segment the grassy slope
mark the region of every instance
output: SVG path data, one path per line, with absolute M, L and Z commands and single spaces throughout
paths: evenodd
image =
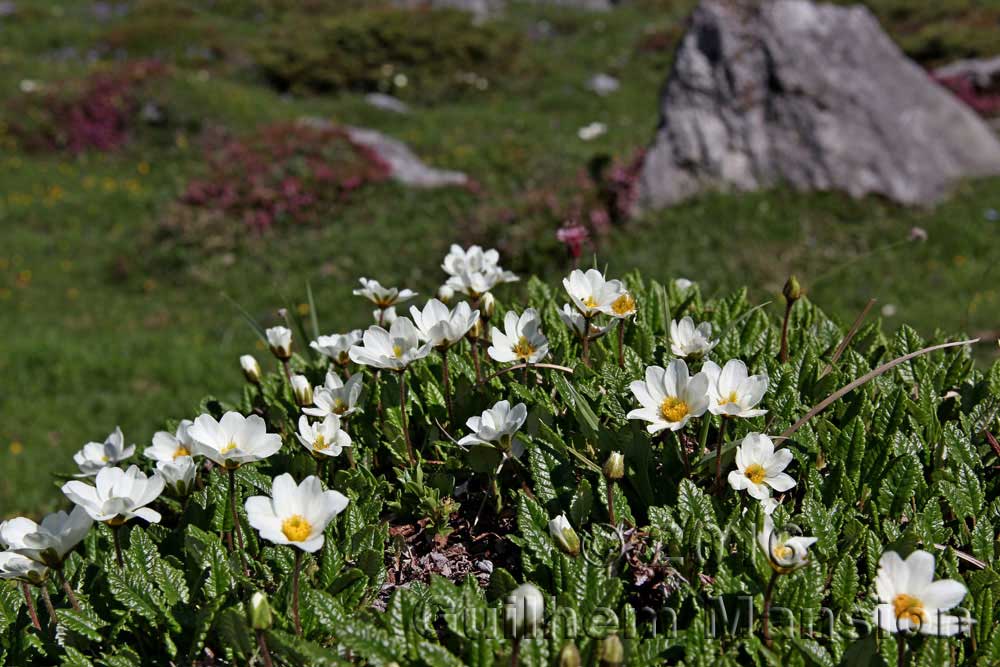
M 291 101 L 242 78 L 203 77 L 184 67 L 169 85 L 168 98 L 188 112 L 239 129 L 262 121 L 311 114 L 378 128 L 407 141 L 431 163 L 467 171 L 484 185 L 480 196 L 461 191 L 416 192 L 384 184 L 322 228 L 297 229 L 245 241 L 228 259 L 191 258 L 196 271 L 165 271 L 140 252 L 139 240 L 198 164 L 200 153 L 189 136 L 138 144 L 115 156 L 90 155 L 77 159 L 43 158 L 7 153 L 0 157 L 0 223 L 4 240 L 0 252 L 0 418 L 0 514 L 49 509 L 58 502 L 48 475 L 71 470 L 70 454 L 89 439 L 100 439 L 118 423 L 141 448 L 164 419 L 191 416 L 201 396 L 239 390 L 238 353 L 255 350 L 262 361 L 267 355 L 221 293 L 226 292 L 263 320 L 288 299 L 302 301 L 305 281 L 313 283 L 322 328 L 336 331 L 367 324 L 368 309 L 349 293 L 357 276 L 366 275 L 430 292 L 441 280 L 437 259 L 459 234 L 453 221 L 469 217 L 485 203 L 510 201 L 522 191 L 549 182 L 569 182 L 594 153 L 627 156 L 652 135 L 658 89 L 666 70 L 667 54 L 636 54 L 635 45 L 644 31 L 678 25 L 683 9 L 651 14 L 626 8 L 606 16 L 548 14 L 557 36 L 527 46 L 517 79 L 475 97 L 418 111 L 406 118 L 373 110 L 353 96 Z M 737 197 L 713 196 L 648 217 L 616 231 L 603 245 L 598 260 L 616 274 L 638 267 L 659 280 L 685 275 L 716 291 L 752 284 L 756 299 L 773 299 L 789 271 L 798 272 L 816 302 L 849 320 L 871 295 L 898 307 L 894 321 L 909 321 L 926 334 L 938 328 L 978 331 L 997 327 L 997 222 L 984 221 L 984 210 L 1000 207 L 1000 180 L 967 185 L 936 212 L 907 211 L 872 200 L 853 202 L 836 195 L 805 196 L 782 192 Z M 0 25 L 0 90 L 14 91 L 21 79 L 60 80 L 85 72 L 76 61 L 62 63 L 36 57 L 68 44 L 89 45 L 101 30 L 79 4 L 23 3 L 40 8 L 29 25 Z M 585 90 L 582 82 L 599 70 L 621 77 L 622 90 L 603 100 Z M 575 129 L 596 119 L 609 123 L 610 133 L 591 144 L 578 141 Z M 229 39 L 252 40 L 255 25 L 233 22 Z M 931 239 L 922 245 L 904 242 L 912 225 L 926 227 Z M 538 16 L 521 9 L 511 23 L 525 28 Z M 567 267 L 547 265 L 543 271 L 554 281 Z M 512 257 L 513 266 L 538 266 L 530 257 Z M 551 246 L 551 229 L 545 229 L 543 243 Z

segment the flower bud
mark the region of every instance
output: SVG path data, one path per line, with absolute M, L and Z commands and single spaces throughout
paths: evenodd
M 437 295 L 440 301 L 446 304 L 450 304 L 455 296 L 455 290 L 447 285 L 442 285 L 438 290 Z
M 291 378 L 291 387 L 297 404 L 301 407 L 312 405 L 313 401 L 313 389 L 308 379 L 303 375 L 293 375 Z
M 475 340 L 483 337 L 485 330 L 482 318 L 478 318 L 475 322 L 467 334 L 468 338 Z
M 252 384 L 258 385 L 260 384 L 262 372 L 257 360 L 251 355 L 242 355 L 240 358 L 240 364 L 246 380 Z
M 788 278 L 783 289 L 783 294 L 786 300 L 789 304 L 793 303 L 802 297 L 803 291 L 796 277 L 793 275 Z
M 574 557 L 578 555 L 580 551 L 580 541 L 578 535 L 573 529 L 564 513 L 549 522 L 548 527 L 551 535 L 561 550 Z
M 508 633 L 513 637 L 520 637 L 534 634 L 541 623 L 544 611 L 544 599 L 542 594 L 533 584 L 525 583 L 514 590 L 507 599 L 505 625 Z
M 612 452 L 603 467 L 603 473 L 606 479 L 613 481 L 621 480 L 624 476 L 625 472 L 623 455 L 619 452 Z
M 599 664 L 603 667 L 618 667 L 624 663 L 624 647 L 620 639 L 617 634 L 610 634 L 601 643 Z
M 273 619 L 267 596 L 263 591 L 257 591 L 252 596 L 250 605 L 251 609 L 251 624 L 254 630 L 267 630 L 271 627 Z
M 292 332 L 288 328 L 281 326 L 275 326 L 267 329 L 265 333 L 271 352 L 281 361 L 287 361 L 291 356 Z
M 487 292 L 481 299 L 479 308 L 481 313 L 484 318 L 488 319 L 492 317 L 495 311 L 495 299 L 492 293 Z
M 578 649 L 574 643 L 571 641 L 564 645 L 559 654 L 559 667 L 581 667 L 581 657 Z

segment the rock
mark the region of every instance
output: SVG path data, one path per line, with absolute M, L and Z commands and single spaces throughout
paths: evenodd
M 371 106 L 383 110 L 401 114 L 407 114 L 410 110 L 409 106 L 404 102 L 393 96 L 381 93 L 370 93 L 365 96 L 365 101 Z
M 802 190 L 842 190 L 857 198 L 873 192 L 906 204 L 928 204 L 943 198 L 956 178 L 1000 173 L 1000 142 L 990 128 L 902 54 L 867 8 L 814 4 L 805 0 L 703 0 L 693 13 L 661 99 L 660 126 L 639 174 L 636 209 L 666 206 L 708 190 L 753 190 L 786 183 Z
M 1000 55 L 992 58 L 960 60 L 938 68 L 933 71 L 933 75 L 937 78 L 945 79 L 952 78 L 965 78 L 971 81 L 977 88 L 985 90 L 1000 90 Z
M 437 9 L 450 8 L 469 12 L 481 20 L 494 16 L 502 11 L 506 0 L 396 0 L 396 4 L 411 8 L 426 8 Z
M 620 83 L 618 79 L 612 76 L 602 73 L 598 73 L 591 77 L 587 83 L 587 88 L 602 97 L 609 95 L 619 89 Z
M 380 158 L 390 165 L 392 178 L 406 185 L 427 188 L 456 185 L 463 186 L 469 183 L 468 177 L 462 172 L 438 169 L 426 165 L 403 143 L 374 130 L 349 126 L 347 129 L 350 139 L 375 151 Z

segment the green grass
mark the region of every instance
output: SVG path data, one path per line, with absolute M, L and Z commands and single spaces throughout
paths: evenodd
M 143 134 L 123 152 L 114 155 L 32 156 L 6 151 L 0 159 L 0 223 L 4 241 L 0 248 L 0 424 L 0 506 L 5 514 L 49 510 L 59 502 L 50 474 L 73 471 L 70 455 L 88 440 L 101 439 L 118 424 L 141 449 L 167 418 L 191 417 L 205 394 L 232 394 L 240 384 L 237 355 L 251 350 L 264 362 L 268 356 L 224 293 L 263 321 L 276 322 L 275 309 L 304 301 L 306 281 L 312 284 L 322 329 L 339 331 L 368 324 L 369 308 L 350 293 L 359 275 L 431 293 L 443 279 L 438 263 L 451 242 L 485 239 L 523 252 L 503 258 L 513 269 L 538 271 L 554 282 L 570 265 L 552 254 L 556 223 L 530 211 L 517 225 L 498 225 L 488 212 L 521 206 L 525 192 L 547 188 L 568 199 L 589 159 L 600 153 L 626 158 L 649 140 L 655 127 L 657 94 L 668 67 L 670 52 L 639 52 L 637 45 L 650 31 L 678 29 L 686 8 L 666 8 L 626 7 L 604 16 L 519 8 L 504 29 L 525 32 L 544 16 L 555 36 L 525 43 L 514 74 L 483 92 L 420 108 L 407 118 L 373 110 L 356 95 L 284 98 L 229 61 L 207 65 L 182 62 L 158 91 L 179 124 L 167 132 Z M 709 196 L 613 229 L 601 242 L 596 261 L 616 275 L 637 268 L 659 281 L 681 276 L 699 281 L 709 294 L 749 283 L 757 300 L 775 300 L 788 273 L 797 273 L 815 303 L 849 321 L 871 296 L 897 308 L 887 327 L 906 320 L 925 334 L 940 328 L 996 335 L 999 302 L 996 239 L 1000 223 L 984 220 L 986 209 L 1000 209 L 1000 179 L 961 186 L 952 199 L 934 211 L 907 210 L 871 199 L 857 202 L 838 195 L 802 195 L 783 191 L 737 196 Z M 261 238 L 249 236 L 225 251 L 187 252 L 180 266 L 166 265 L 146 240 L 163 211 L 202 164 L 197 128 L 218 125 L 244 132 L 261 123 L 307 115 L 373 127 L 404 140 L 432 164 L 466 171 L 482 185 L 478 195 L 463 190 L 413 191 L 387 183 L 366 191 L 344 213 L 320 226 L 277 230 Z M 56 81 L 82 76 L 90 69 L 75 59 L 63 62 L 38 56 L 69 45 L 92 49 L 109 27 L 97 24 L 79 3 L 18 2 L 33 19 L 0 23 L 0 89 L 13 92 L 23 78 Z M 262 35 L 262 27 L 242 12 L 220 13 L 203 18 L 238 43 Z M 611 72 L 623 81 L 620 92 L 602 99 L 584 89 L 586 78 L 598 71 Z M 610 133 L 589 144 L 576 139 L 576 129 L 596 119 L 608 123 Z M 906 242 L 913 225 L 929 231 L 926 243 Z

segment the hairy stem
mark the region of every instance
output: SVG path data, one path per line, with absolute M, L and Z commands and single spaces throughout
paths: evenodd
M 237 509 L 236 498 L 235 469 L 231 467 L 228 471 L 228 491 L 230 510 L 232 515 L 233 527 L 237 540 L 237 544 L 243 570 L 245 576 L 249 577 L 249 570 L 246 558 L 245 550 L 241 526 Z
M 448 348 L 444 348 L 441 352 L 442 362 L 442 384 L 446 405 L 449 425 L 454 424 L 454 416 L 450 384 L 449 361 L 448 357 L 449 353 Z
M 115 550 L 117 566 L 120 568 L 124 567 L 123 557 L 121 547 L 121 531 L 124 524 L 117 524 L 112 529 L 113 539 Z
M 901 632 L 897 632 L 896 636 L 897 640 L 897 663 L 898 667 L 905 667 L 906 661 L 905 657 L 906 655 L 906 642 L 905 635 Z
M 765 645 L 770 649 L 773 643 L 770 634 L 770 614 L 775 584 L 779 575 L 777 571 L 773 571 L 764 594 L 764 604 L 762 614 L 762 633 Z
M 41 630 L 41 626 L 38 617 L 34 602 L 33 596 L 31 594 L 30 588 L 28 582 L 21 582 L 21 586 L 22 590 L 28 610 L 29 615 L 36 630 Z
M 49 615 L 49 623 L 53 625 L 58 623 L 57 615 L 48 592 L 47 586 L 43 583 L 39 587 L 44 602 Z
M 618 331 L 618 364 L 620 368 L 624 368 L 624 348 L 625 326 L 626 321 L 623 317 L 619 322 Z
M 722 414 L 719 435 L 719 441 L 717 445 L 715 470 L 714 493 L 719 494 L 721 491 L 722 486 L 721 477 L 722 452 L 725 441 L 725 434 L 729 419 Z
M 265 635 L 263 630 L 257 630 L 256 632 L 258 644 L 263 662 L 266 667 L 273 667 L 272 661 Z
M 780 353 L 780 361 L 787 364 L 788 358 L 787 334 L 791 311 L 794 305 L 794 301 L 788 300 L 786 307 L 782 327 Z
M 405 370 L 398 373 L 399 384 L 401 423 L 410 466 L 417 465 L 409 432 L 406 411 L 406 393 Z
M 63 588 L 72 607 L 76 611 L 80 611 L 81 609 L 74 591 L 66 576 L 61 566 L 57 570 Z
M 606 486 L 607 488 L 607 502 L 609 518 L 611 525 L 617 526 L 614 502 L 614 487 L 615 483 L 614 480 L 607 480 Z
M 295 560 L 293 574 L 293 593 L 292 606 L 293 618 L 296 635 L 301 637 L 302 633 L 299 609 L 299 583 L 302 558 L 302 552 L 296 548 L 295 555 Z

